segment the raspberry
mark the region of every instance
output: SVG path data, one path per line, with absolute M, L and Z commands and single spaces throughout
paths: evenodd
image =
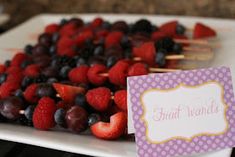
M 91 26 L 94 28 L 101 26 L 103 22 L 103 19 L 98 17 L 99 18 L 96 18 L 92 21 Z
M 145 64 L 141 63 L 136 63 L 132 65 L 128 70 L 128 76 L 132 76 L 147 75 L 148 74 L 148 70 Z
M 56 105 L 58 110 L 58 108 L 66 109 L 69 109 L 72 105 L 69 103 L 67 103 L 63 101 L 59 101 Z
M 118 107 L 124 111 L 127 111 L 127 91 L 125 90 L 120 90 L 116 92 L 115 91 L 114 97 L 114 101 Z
M 37 106 L 36 107 L 33 114 L 33 123 L 35 128 L 42 130 L 47 130 L 54 127 L 55 126 L 54 115 L 55 112 L 57 108 L 56 107 L 54 100 L 48 97 L 44 97 L 40 99 Z
M 107 36 L 105 40 L 105 47 L 108 48 L 116 45 L 119 44 L 123 36 L 123 33 L 118 31 L 113 31 L 115 32 L 110 32 Z
M 24 71 L 24 75 L 32 77 L 35 77 L 39 75 L 40 71 L 40 67 L 36 64 L 30 64 L 32 65 L 28 65 Z
M 0 65 L 0 74 L 4 73 L 6 70 L 6 69 L 5 65 L 1 64 Z
M 19 83 L 15 82 L 4 82 L 0 87 L 0 96 L 2 99 L 10 96 L 20 87 Z
M 103 87 L 99 87 L 94 89 L 89 90 L 86 94 L 86 98 L 89 105 L 90 105 L 95 109 L 98 111 L 104 111 L 108 109 L 110 103 L 111 97 L 111 92 L 109 88 Z
M 92 31 L 90 30 L 86 30 L 81 32 L 80 32 L 78 36 L 77 36 L 75 40 L 76 40 L 76 44 L 79 46 L 82 46 L 85 42 L 86 41 L 90 39 L 93 39 L 93 35 L 94 36 Z
M 89 80 L 92 84 L 98 85 L 102 85 L 107 79 L 107 77 L 101 76 L 98 74 L 107 72 L 107 67 L 103 65 L 99 64 L 94 64 L 96 65 L 91 66 L 88 71 L 87 75 Z
M 8 74 L 7 79 L 6 81 L 9 82 L 15 82 L 20 84 L 23 78 L 23 74 L 19 72 L 15 73 L 12 73 Z
M 10 74 L 11 73 L 21 73 L 22 71 L 23 70 L 19 67 L 15 66 L 12 66 L 6 69 L 6 73 Z
M 153 42 L 146 42 L 139 47 L 134 47 L 133 51 L 133 55 L 136 57 L 140 57 L 143 61 L 150 65 L 154 65 L 155 64 L 155 60 L 156 50 Z
M 60 30 L 61 31 L 59 31 L 61 36 L 67 36 L 68 37 L 73 35 L 77 33 L 78 30 L 76 24 L 71 22 L 72 23 L 68 23 L 64 25 L 63 26 Z
M 123 61 L 118 61 L 109 71 L 109 78 L 110 82 L 116 85 L 120 85 L 125 86 L 126 84 L 126 79 L 128 71 L 129 65 L 127 62 Z
M 28 56 L 24 53 L 18 53 L 16 54 L 15 54 L 11 62 L 11 66 L 20 66 L 22 62 L 28 59 Z
M 102 29 L 97 31 L 96 30 L 95 36 L 96 34 L 96 38 L 100 39 L 104 38 L 109 34 L 108 30 Z
M 61 38 L 60 38 L 57 44 L 57 54 L 62 56 L 64 55 L 69 56 L 71 57 L 75 55 L 75 50 L 74 52 L 73 48 L 76 44 L 76 41 L 68 37 L 63 37 Z
M 74 68 L 69 72 L 69 78 L 71 82 L 76 83 L 83 83 L 87 84 L 89 82 L 88 79 L 87 75 L 89 68 L 89 67 L 85 65 L 81 65 L 81 66 Z
M 45 28 L 44 32 L 47 33 L 52 34 L 58 31 L 59 30 L 59 26 L 57 24 L 53 23 L 48 25 L 45 27 Z
M 32 103 L 36 103 L 38 100 L 39 99 L 36 94 L 36 91 L 38 87 L 38 84 L 32 84 L 28 86 L 24 92 L 24 97 L 28 102 Z

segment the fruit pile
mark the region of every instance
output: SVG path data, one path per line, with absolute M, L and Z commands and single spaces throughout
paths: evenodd
M 188 38 L 185 34 L 186 28 L 177 21 L 172 21 L 157 27 L 144 18 L 132 24 L 128 24 L 124 21 L 119 21 L 112 23 L 107 22 L 100 18 L 95 19 L 88 24 L 79 18 L 73 18 L 68 20 L 63 19 L 57 24 L 55 23 L 47 25 L 43 33 L 39 35 L 37 44 L 33 45 L 27 45 L 22 52 L 17 52 L 12 59 L 0 65 L 0 120 L 3 122 L 16 122 L 23 125 L 32 126 L 40 130 L 49 130 L 57 125 L 77 133 L 90 129 L 93 135 L 99 138 L 109 140 L 113 140 L 125 135 L 127 126 L 127 102 L 126 79 L 129 76 L 145 75 L 157 68 L 163 71 L 168 68 L 176 68 L 178 63 L 177 60 L 172 60 L 167 55 L 176 55 L 182 53 L 185 47 L 189 47 Z M 212 29 L 198 22 L 194 27 L 193 39 L 216 37 L 216 32 Z M 177 42 L 181 40 L 186 42 Z

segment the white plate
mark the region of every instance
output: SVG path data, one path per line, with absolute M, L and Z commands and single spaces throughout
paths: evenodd
M 189 27 L 192 27 L 194 23 L 200 21 L 213 27 L 224 28 L 228 31 L 222 31 L 218 33 L 221 40 L 222 47 L 216 51 L 216 57 L 214 61 L 210 63 L 210 66 L 227 65 L 231 67 L 232 69 L 233 76 L 235 76 L 235 52 L 233 52 L 235 48 L 234 42 L 235 32 L 235 21 L 228 20 L 200 18 L 188 17 L 166 16 L 133 15 L 94 14 L 54 15 L 42 14 L 44 15 L 37 16 L 31 19 L 15 28 L 0 36 L 0 60 L 3 61 L 12 57 L 14 53 L 5 51 L 10 48 L 22 48 L 29 43 L 33 43 L 37 42 L 28 37 L 41 32 L 42 32 L 45 25 L 52 22 L 59 22 L 61 18 L 66 18 L 79 16 L 86 21 L 89 21 L 98 16 L 100 16 L 109 21 L 121 20 L 125 20 L 129 22 L 133 22 L 143 17 L 149 19 L 154 23 L 159 24 L 170 20 L 177 19 L 182 23 Z M 97 139 L 92 136 L 84 135 L 76 135 L 71 133 L 55 131 L 51 131 L 45 132 L 36 130 L 32 128 L 8 124 L 0 124 L 0 139 L 8 140 L 40 146 L 50 148 L 71 152 L 103 157 L 132 157 L 136 156 L 135 143 L 127 141 L 105 141 Z M 231 153 L 231 149 L 226 149 L 215 153 L 211 153 L 207 155 L 195 156 L 193 157 L 229 157 Z

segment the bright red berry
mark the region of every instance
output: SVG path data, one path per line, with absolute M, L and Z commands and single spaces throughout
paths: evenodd
M 21 85 L 17 82 L 4 82 L 0 87 L 0 97 L 3 98 L 1 99 L 6 98 L 12 95 L 20 86 Z
M 12 73 L 8 74 L 7 79 L 6 81 L 9 82 L 15 82 L 20 84 L 23 78 L 24 77 L 22 73 L 18 72 L 16 73 Z
M 40 99 L 37 106 L 36 107 L 33 114 L 33 123 L 35 128 L 42 130 L 47 130 L 54 127 L 55 126 L 54 115 L 55 112 L 57 108 L 55 104 L 54 100 L 48 97 L 44 97 Z
M 74 103 L 75 98 L 77 94 L 82 93 L 86 92 L 85 91 L 85 89 L 81 87 L 66 85 L 65 84 L 53 83 L 53 86 L 63 101 L 67 103 Z
M 57 54 L 62 56 L 65 55 L 71 57 L 75 55 L 74 47 L 76 46 L 76 42 L 75 40 L 71 38 L 66 36 L 67 37 L 61 37 L 58 42 L 57 45 Z
M 89 81 L 93 84 L 98 85 L 102 85 L 107 79 L 107 77 L 101 76 L 98 74 L 102 73 L 106 73 L 108 69 L 107 68 L 106 66 L 99 64 L 94 64 L 94 65 L 90 67 L 87 74 Z
M 89 81 L 87 75 L 89 68 L 89 67 L 85 65 L 81 65 L 81 66 L 73 68 L 69 73 L 68 75 L 71 82 L 76 83 L 85 83 L 85 84 L 89 83 Z
M 11 62 L 11 66 L 20 66 L 22 62 L 28 59 L 28 56 L 24 53 L 18 52 L 20 53 L 15 54 Z
M 155 64 L 155 60 L 156 50 L 153 42 L 147 42 L 143 44 L 139 47 L 134 47 L 133 51 L 133 55 L 136 57 L 140 57 L 142 61 L 143 61 L 150 65 L 154 65 Z
M 98 111 L 104 111 L 108 109 L 110 103 L 111 97 L 111 92 L 109 88 L 103 87 L 99 87 L 94 89 L 89 90 L 86 94 L 86 98 L 89 105 L 90 105 L 95 109 Z
M 168 36 L 167 35 L 165 32 L 160 31 L 156 31 L 151 34 L 151 39 L 155 41 L 155 42 L 160 40 Z
M 96 136 L 98 138 L 108 140 L 113 140 L 118 138 L 122 135 L 124 134 L 127 124 L 127 117 L 126 113 L 122 112 L 118 112 L 110 117 L 110 122 L 98 122 L 94 124 L 90 127 L 91 129 L 92 134 Z
M 47 25 L 44 30 L 45 33 L 53 34 L 54 33 L 58 31 L 59 31 L 59 27 L 58 24 L 53 23 L 48 25 Z
M 6 70 L 6 69 L 5 65 L 1 64 L 0 65 L 0 74 L 4 73 Z
M 119 61 L 109 70 L 109 78 L 110 82 L 116 85 L 120 85 L 125 86 L 126 84 L 126 79 L 128 71 L 129 65 L 127 62 Z
M 169 36 L 171 36 L 175 34 L 176 34 L 176 29 L 178 22 L 179 21 L 172 21 L 165 23 L 159 27 L 159 30 L 165 33 Z
M 37 95 L 36 96 L 37 87 L 38 89 L 38 84 L 32 84 L 28 86 L 24 92 L 24 97 L 28 102 L 32 103 L 36 103 L 39 99 Z
M 116 91 L 114 95 L 114 101 L 117 106 L 124 111 L 127 111 L 127 91 L 125 90 L 118 90 L 120 91 Z
M 215 37 L 217 33 L 216 32 L 216 31 L 211 28 L 210 27 L 205 25 L 201 23 L 196 23 L 195 28 L 194 26 L 193 37 L 195 39 L 204 38 Z
M 6 69 L 6 73 L 10 74 L 11 73 L 21 73 L 22 71 L 22 69 L 20 67 L 16 66 L 10 66 L 10 67 Z
M 128 76 L 132 76 L 147 75 L 148 73 L 148 69 L 146 64 L 142 63 L 136 63 L 132 65 L 131 65 L 128 70 Z
M 118 31 L 113 31 L 115 32 L 110 32 L 105 39 L 105 47 L 108 48 L 112 46 L 114 46 L 120 43 L 121 40 L 123 36 L 123 33 Z
M 103 19 L 98 17 L 96 18 L 92 21 L 91 26 L 94 28 L 101 26 L 103 22 Z
M 40 69 L 39 65 L 35 64 L 30 64 L 32 65 L 29 65 L 25 68 L 24 73 L 24 75 L 32 77 L 37 77 L 39 74 L 40 73 Z

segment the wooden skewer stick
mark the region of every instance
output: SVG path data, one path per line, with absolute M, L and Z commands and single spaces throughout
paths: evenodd
M 186 44 L 191 44 L 205 46 L 213 48 L 218 48 L 222 46 L 218 43 L 212 43 L 207 40 L 203 39 L 175 39 L 173 40 L 177 43 Z

